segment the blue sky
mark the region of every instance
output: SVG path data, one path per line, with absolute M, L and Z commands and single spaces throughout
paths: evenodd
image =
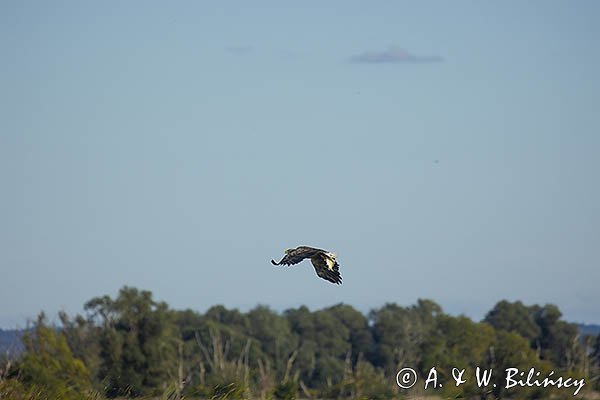
M 266 2 L 55 2 L 3 1 L 0 10 L 0 327 L 21 326 L 41 310 L 77 312 L 90 297 L 116 293 L 123 284 L 149 290 L 173 307 L 203 310 L 217 303 L 246 310 L 260 303 L 279 310 L 304 304 L 315 309 L 344 301 L 364 311 L 391 301 L 410 306 L 419 298 L 432 298 L 448 312 L 479 319 L 501 299 L 558 304 L 567 320 L 600 324 L 600 205 L 600 123 L 598 117 L 600 93 L 599 3 L 594 1 L 416 2 Z M 308 262 L 289 269 L 272 267 L 268 260 L 280 257 L 283 250 L 303 243 L 337 251 L 345 284 L 337 287 L 317 278 Z

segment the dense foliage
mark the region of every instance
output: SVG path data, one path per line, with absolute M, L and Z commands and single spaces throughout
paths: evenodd
M 212 307 L 203 314 L 190 310 L 171 310 L 166 303 L 155 301 L 150 292 L 124 286 L 115 299 L 106 296 L 94 298 L 85 304 L 86 315 L 70 316 L 60 313 L 60 327 L 50 327 L 42 314 L 33 328 L 23 336 L 25 350 L 18 359 L 0 358 L 0 398 L 29 399 L 58 399 L 136 397 L 187 398 L 398 398 L 420 394 L 457 398 L 536 398 L 554 396 L 572 398 L 572 390 L 533 387 L 505 389 L 498 374 L 491 380 L 498 385 L 483 390 L 473 378 L 457 388 L 453 383 L 453 368 L 465 369 L 471 376 L 477 367 L 503 371 L 511 366 L 526 371 L 532 368 L 545 374 L 552 370 L 567 376 L 586 379 L 586 386 L 580 397 L 597 388 L 600 371 L 600 336 L 579 337 L 576 326 L 563 321 L 559 309 L 553 305 L 531 306 L 501 300 L 481 323 L 462 316 L 456 317 L 445 314 L 439 305 L 429 300 L 420 300 L 411 307 L 388 304 L 365 315 L 348 305 L 341 304 L 312 312 L 304 306 L 278 314 L 261 305 L 246 313 L 219 306 Z M 420 376 L 419 384 L 409 390 L 400 389 L 396 383 L 396 372 L 407 366 L 415 368 Z M 425 391 L 423 385 L 433 365 L 445 386 Z

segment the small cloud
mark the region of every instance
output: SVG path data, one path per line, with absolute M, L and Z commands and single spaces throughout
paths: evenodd
M 378 51 L 366 51 L 360 54 L 352 56 L 349 61 L 356 63 L 371 63 L 375 64 L 384 63 L 432 63 L 443 62 L 444 60 L 441 56 L 431 55 L 416 55 L 409 52 L 398 47 L 391 47 L 386 50 L 377 52 Z
M 234 45 L 232 46 L 227 46 L 225 49 L 227 52 L 240 55 L 250 54 L 254 51 L 253 47 L 248 45 Z

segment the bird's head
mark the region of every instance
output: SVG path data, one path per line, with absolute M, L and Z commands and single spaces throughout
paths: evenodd
M 284 252 L 286 255 L 290 253 L 293 249 L 286 249 Z

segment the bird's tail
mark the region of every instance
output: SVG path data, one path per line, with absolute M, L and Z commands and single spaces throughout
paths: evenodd
M 272 264 L 277 266 L 281 264 L 280 263 L 275 261 L 275 260 L 272 259 L 271 262 Z

